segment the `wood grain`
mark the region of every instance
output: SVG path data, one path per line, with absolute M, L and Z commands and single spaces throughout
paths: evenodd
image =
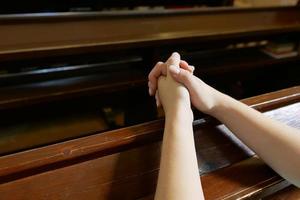
M 111 152 L 126 148 L 159 140 L 162 138 L 163 124 L 163 120 L 159 120 L 139 125 L 111 131 L 69 141 L 59 144 L 51 145 L 46 147 L 35 149 L 33 154 L 31 151 L 27 152 L 23 152 L 12 155 L 5 156 L 0 159 L 0 176 L 6 175 L 20 171 L 26 170 L 37 167 L 65 160 L 72 159 L 90 154 L 96 153 L 99 155 L 106 155 Z M 292 103 L 299 100 L 300 87 L 294 87 L 292 88 L 244 100 L 245 103 L 259 110 L 265 108 L 270 107 L 270 103 L 274 108 L 275 104 L 279 107 L 288 104 L 288 102 Z M 205 126 L 207 123 L 200 121 L 202 120 L 194 122 L 196 126 Z
M 203 12 L 169 13 L 165 15 L 119 15 L 115 16 L 75 17 L 58 18 L 54 15 L 43 18 L 36 17 L 32 17 L 28 19 L 9 17 L 0 22 L 0 60 L 9 60 L 21 58 L 27 58 L 65 55 L 113 50 L 122 49 L 143 48 L 151 46 L 159 47 L 164 44 L 194 42 L 199 41 L 218 40 L 227 38 L 258 35 L 275 34 L 300 30 L 299 21 L 300 14 L 298 7 L 286 7 L 288 8 L 268 9 L 243 9 L 232 12 L 228 11 Z
M 61 79 L 32 83 L 2 87 L 0 89 L 0 93 L 3 94 L 0 98 L 0 110 L 12 108 L 17 108 L 39 103 L 47 103 L 56 100 L 72 99 L 73 98 L 84 96 L 98 95 L 110 93 L 117 91 L 127 90 L 136 87 L 145 85 L 147 81 L 143 72 L 130 70 L 126 72 L 118 72 L 85 76 L 72 77 Z
M 161 139 L 163 127 L 163 121 L 155 121 L 118 130 L 111 131 L 27 151 L 0 157 L 0 194 L 5 199 L 128 199 L 151 198 L 154 193 L 159 166 Z M 262 162 L 253 156 L 253 152 L 245 146 L 227 129 L 222 125 L 203 120 L 195 121 L 195 137 L 198 161 L 206 199 L 227 199 L 248 198 L 250 193 L 252 197 L 263 197 L 270 192 L 274 192 L 289 185 Z M 244 100 L 250 105 L 262 109 L 272 103 L 272 109 L 265 113 L 271 117 L 276 118 L 292 125 L 300 125 L 298 116 L 300 108 L 299 99 L 291 98 L 282 98 L 286 95 L 294 96 L 299 93 L 299 86 L 289 89 Z M 278 103 L 279 108 L 275 109 L 274 101 Z M 289 115 L 284 114 L 289 110 Z M 15 195 L 10 195 L 13 190 Z M 287 105 L 290 100 L 291 105 Z
M 290 186 L 272 195 L 265 198 L 263 199 L 268 200 L 296 200 L 300 199 L 300 189 L 294 186 Z

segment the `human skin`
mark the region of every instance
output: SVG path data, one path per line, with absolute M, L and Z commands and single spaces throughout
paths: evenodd
M 169 73 L 173 79 L 182 84 L 188 89 L 192 104 L 199 110 L 216 118 L 229 128 L 235 135 L 249 147 L 265 162 L 279 174 L 295 185 L 300 187 L 300 130 L 288 126 L 284 124 L 269 118 L 261 113 L 238 101 L 218 91 L 205 83 L 200 79 L 193 75 L 190 70 L 186 70 L 189 68 L 187 62 L 183 63 L 179 63 L 180 67 L 173 66 L 169 67 Z M 161 76 L 165 76 L 163 69 L 167 67 L 167 63 L 159 63 L 155 67 L 162 70 L 155 70 L 155 77 L 153 72 L 149 74 L 149 90 L 152 95 L 156 93 L 157 89 L 154 82 Z M 176 53 L 172 55 L 180 59 L 180 55 Z M 157 102 L 160 102 L 160 96 L 157 96 Z
M 161 76 L 158 81 L 158 96 L 165 112 L 165 125 L 162 148 L 160 167 L 159 175 L 155 197 L 155 200 L 181 200 L 185 199 L 194 200 L 199 200 L 204 199 L 199 174 L 194 142 L 192 122 L 193 122 L 193 114 L 191 109 L 190 98 L 188 91 L 183 85 L 175 81 L 168 73 L 168 68 L 166 68 L 166 76 Z M 167 63 L 168 65 L 179 66 L 180 59 L 171 56 Z

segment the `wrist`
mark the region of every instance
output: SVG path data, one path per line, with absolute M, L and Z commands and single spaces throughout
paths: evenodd
M 211 110 L 209 114 L 214 117 L 218 119 L 225 113 L 227 112 L 231 104 L 232 98 L 229 96 L 218 91 L 217 90 L 215 99 L 215 104 L 213 108 Z
M 186 121 L 190 121 L 192 124 L 193 120 L 193 113 L 191 108 L 190 103 L 178 102 L 177 104 L 172 107 L 165 110 L 165 114 L 166 120 L 171 119 L 169 120 L 178 119 L 184 119 Z

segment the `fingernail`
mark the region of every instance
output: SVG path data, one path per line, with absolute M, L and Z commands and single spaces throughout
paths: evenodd
M 169 68 L 171 72 L 175 74 L 179 74 L 180 73 L 180 69 L 177 67 L 173 65 L 169 65 L 171 66 Z
M 192 73 L 195 69 L 195 67 L 191 65 L 190 66 L 191 70 L 192 68 Z

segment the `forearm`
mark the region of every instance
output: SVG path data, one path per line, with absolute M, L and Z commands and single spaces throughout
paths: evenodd
M 259 112 L 232 98 L 222 94 L 220 94 L 222 100 L 219 106 L 213 111 L 212 115 L 218 119 L 223 123 L 240 139 L 254 151 L 261 158 L 270 166 L 281 175 L 298 186 L 300 185 L 300 144 L 299 146 L 300 138 L 300 131 L 279 122 L 273 120 L 263 115 Z
M 187 199 L 191 200 L 195 199 L 199 200 L 204 199 L 203 196 L 196 156 L 195 149 L 192 124 L 192 113 L 189 108 L 181 107 L 174 112 L 166 114 L 165 130 L 162 149 L 162 153 L 158 184 L 155 199 L 158 200 L 177 200 Z

